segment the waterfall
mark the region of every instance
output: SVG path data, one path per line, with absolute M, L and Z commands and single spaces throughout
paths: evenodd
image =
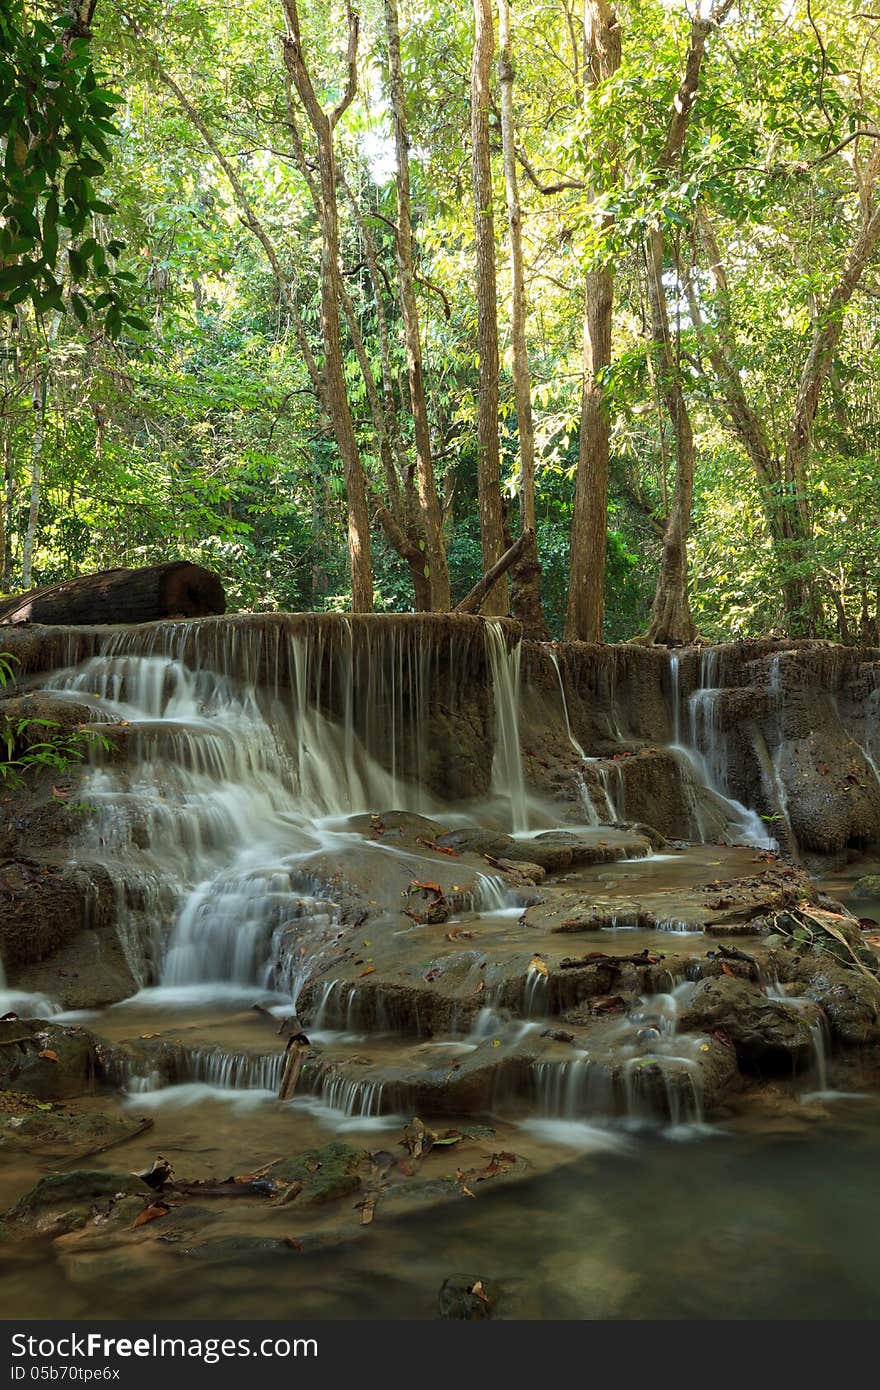
M 595 798 L 583 769 L 577 773 L 578 790 L 588 823 L 592 826 L 603 824 L 613 824 L 624 819 L 624 805 L 625 791 L 622 770 L 619 763 L 588 755 L 573 733 L 560 663 L 556 652 L 550 650 L 550 659 L 557 677 L 566 732 L 569 742 L 583 765 L 596 769 L 604 807 L 597 807 Z
M 56 1002 L 44 995 L 9 989 L 2 957 L 0 955 L 0 1018 L 11 1012 L 24 1017 L 47 1018 L 60 1012 L 60 1005 Z
M 295 998 L 335 922 L 333 905 L 321 898 L 308 870 L 309 856 L 343 847 L 360 837 L 334 828 L 333 818 L 390 807 L 422 812 L 435 806 L 422 781 L 427 706 L 438 649 L 410 627 L 391 623 L 377 652 L 374 628 L 359 627 L 357 642 L 349 619 L 335 625 L 270 623 L 256 635 L 230 623 L 166 625 L 109 633 L 99 654 L 48 683 L 57 696 L 88 704 L 112 743 L 123 743 L 129 759 L 104 758 L 85 775 L 81 797 L 98 811 L 79 841 L 78 855 L 104 864 L 116 885 L 118 930 L 138 980 L 175 988 L 210 983 L 285 989 Z M 502 767 L 506 762 L 516 817 L 524 803 L 520 766 L 507 751 L 516 737 L 518 653 L 498 669 Z M 447 628 L 450 709 L 454 715 L 461 685 L 455 659 L 457 643 Z M 370 749 L 382 749 L 388 765 L 381 765 Z M 464 661 L 473 638 L 465 628 Z
M 717 650 L 707 649 L 700 653 L 700 684 L 688 699 L 688 741 L 683 743 L 680 659 L 677 653 L 670 652 L 670 675 L 673 741 L 670 747 L 681 763 L 686 795 L 688 782 L 707 789 L 722 805 L 728 817 L 734 842 L 765 848 L 774 848 L 775 844 L 759 814 L 729 795 L 726 741 L 719 726 L 718 707 L 723 690 L 718 683 Z M 691 811 L 700 840 L 705 840 L 705 824 L 697 796 L 690 791 Z
M 493 763 L 493 788 L 509 802 L 513 833 L 529 829 L 525 787 L 520 747 L 519 724 L 519 698 L 521 647 L 519 643 L 509 650 L 504 626 L 498 620 L 488 620 L 485 625 L 487 651 L 492 678 L 495 710 L 495 751 Z

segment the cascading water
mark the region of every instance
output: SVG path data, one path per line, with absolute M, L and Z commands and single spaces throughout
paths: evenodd
M 700 684 L 688 699 L 688 741 L 683 742 L 680 658 L 676 652 L 670 653 L 671 718 L 673 739 L 671 748 L 682 764 L 685 792 L 691 787 L 691 814 L 700 840 L 706 839 L 706 824 L 698 795 L 694 794 L 693 785 L 707 789 L 722 806 L 728 818 L 731 842 L 772 849 L 775 845 L 759 815 L 729 794 L 726 742 L 719 727 L 718 706 L 722 691 L 718 684 L 717 651 L 707 648 L 700 655 Z
M 494 694 L 496 729 L 493 769 L 493 788 L 509 802 L 512 828 L 515 833 L 528 830 L 529 823 L 519 737 L 519 695 L 521 647 L 518 641 L 511 650 L 501 622 L 489 620 L 485 624 L 486 643 Z
M 0 956 L 0 1019 L 9 1012 L 24 1017 L 47 1018 L 60 1012 L 60 1005 L 44 995 L 9 989 L 2 959 Z
M 562 672 L 557 654 L 551 650 L 549 656 L 557 677 L 566 732 L 569 742 L 584 766 L 595 770 L 603 804 L 597 806 L 594 793 L 583 770 L 579 773 L 577 778 L 581 801 L 586 815 L 587 823 L 594 826 L 602 824 L 613 824 L 624 818 L 624 788 L 622 771 L 619 764 L 588 755 L 573 733 Z

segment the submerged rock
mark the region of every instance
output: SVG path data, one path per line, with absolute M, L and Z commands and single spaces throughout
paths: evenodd
M 355 1149 L 341 1142 L 333 1142 L 323 1147 L 285 1160 L 273 1169 L 273 1175 L 279 1182 L 301 1184 L 301 1190 L 295 1199 L 298 1206 L 317 1205 L 342 1199 L 360 1191 L 362 1175 L 372 1166 L 372 1158 L 369 1152 Z
M 6 1212 L 2 1219 L 2 1228 L 7 1235 L 56 1237 L 81 1228 L 94 1219 L 132 1222 L 153 1194 L 147 1185 L 133 1174 L 103 1170 L 75 1170 L 67 1173 L 52 1173 L 43 1177 Z
M 858 899 L 871 898 L 880 898 L 880 874 L 863 875 L 856 881 L 851 890 L 851 896 Z
M 486 1320 L 491 1318 L 493 1307 L 497 1300 L 497 1292 L 493 1283 L 484 1277 L 473 1278 L 457 1275 L 445 1279 L 438 1294 L 439 1306 L 439 1318 L 451 1320 Z

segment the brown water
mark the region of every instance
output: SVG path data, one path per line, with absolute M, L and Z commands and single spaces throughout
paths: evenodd
M 302 1233 L 303 1214 L 250 1202 L 247 1218 L 220 1216 L 210 1221 L 210 1250 L 197 1251 L 184 1240 L 149 1243 L 134 1260 L 113 1250 L 33 1247 L 29 1252 L 6 1250 L 0 1281 L 0 1304 L 6 1317 L 116 1317 L 213 1317 L 222 1306 L 224 1317 L 415 1318 L 436 1316 L 438 1288 L 450 1273 L 491 1280 L 500 1287 L 499 1317 L 589 1319 L 875 1318 L 880 1310 L 880 1190 L 875 1180 L 880 1154 L 880 1100 L 837 1101 L 831 1111 L 746 1126 L 734 1124 L 687 1146 L 644 1135 L 571 1132 L 567 1145 L 554 1151 L 559 1164 L 522 1185 L 491 1191 L 404 1219 L 384 1219 L 380 1203 L 371 1227 L 356 1226 L 356 1213 L 340 1212 L 346 1238 L 326 1254 L 241 1248 L 242 1236 Z M 291 1123 L 298 1143 L 326 1142 L 327 1133 L 309 1116 L 258 1103 L 250 1109 L 205 1100 L 180 1111 L 164 1108 L 156 1132 L 102 1157 L 104 1166 L 133 1167 L 154 1152 L 157 1139 L 200 1172 L 221 1175 L 233 1152 L 252 1165 L 291 1148 Z M 497 1138 L 546 1163 L 547 1144 L 508 1126 Z M 368 1131 L 355 1136 L 374 1147 L 394 1140 Z

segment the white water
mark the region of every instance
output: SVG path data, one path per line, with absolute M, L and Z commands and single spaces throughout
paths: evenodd
M 42 994 L 9 989 L 2 961 L 0 958 L 0 1018 L 10 1012 L 26 1018 L 48 1018 L 60 1013 L 61 1007 L 57 1002 Z
M 430 652 L 417 633 L 394 629 L 384 637 L 381 652 L 354 650 L 350 625 L 341 620 L 348 636 L 331 651 L 321 631 L 296 633 L 263 634 L 264 647 L 236 650 L 240 630 L 232 628 L 221 652 L 201 651 L 198 627 L 161 625 L 149 632 L 117 632 L 108 639 L 103 653 L 53 679 L 50 689 L 91 706 L 95 717 L 134 745 L 124 767 L 107 758 L 87 775 L 81 796 L 99 811 L 81 847 L 82 857 L 104 861 L 116 885 L 118 930 L 134 974 L 143 987 L 156 978 L 167 992 L 208 985 L 281 989 L 295 999 L 334 932 L 335 910 L 310 877 L 307 861 L 318 853 L 331 857 L 351 844 L 406 858 L 406 851 L 337 829 L 340 817 L 391 807 L 422 812 L 436 809 L 423 783 L 425 707 L 431 685 Z M 495 692 L 496 744 L 492 785 L 509 803 L 512 829 L 527 827 L 526 796 L 519 749 L 519 646 L 509 651 L 503 626 L 490 622 L 482 629 Z M 482 875 L 474 909 L 485 912 L 510 907 L 513 899 L 500 878 Z M 387 771 L 368 751 L 361 734 L 391 753 Z M 327 718 L 321 701 L 329 701 L 340 718 Z M 270 692 L 264 699 L 255 693 L 258 676 Z M 454 669 L 450 677 L 450 707 L 457 697 Z M 229 673 L 244 668 L 241 681 Z
M 622 769 L 618 762 L 588 755 L 573 733 L 560 663 L 556 651 L 550 650 L 549 655 L 557 677 L 566 732 L 569 742 L 583 764 L 597 776 L 602 804 L 597 806 L 595 794 L 583 769 L 577 775 L 577 782 L 588 825 L 593 826 L 613 824 L 624 819 L 624 807 L 625 791 Z
M 493 789 L 509 802 L 513 834 L 529 829 L 528 811 L 520 747 L 519 714 L 519 695 L 521 648 L 519 643 L 509 650 L 506 633 L 501 622 L 488 620 L 485 627 L 487 651 L 493 683 L 496 728 L 493 767 Z
M 728 834 L 731 842 L 771 849 L 775 844 L 759 814 L 729 795 L 726 742 L 719 727 L 717 705 L 723 690 L 717 684 L 717 651 L 708 649 L 700 653 L 700 684 L 688 699 L 688 741 L 683 742 L 680 658 L 676 652 L 670 652 L 670 677 L 673 738 L 671 748 L 682 763 L 683 784 L 686 790 L 689 780 L 708 789 L 722 805 L 729 819 Z M 706 839 L 706 825 L 697 795 L 691 795 L 691 811 L 700 840 Z

